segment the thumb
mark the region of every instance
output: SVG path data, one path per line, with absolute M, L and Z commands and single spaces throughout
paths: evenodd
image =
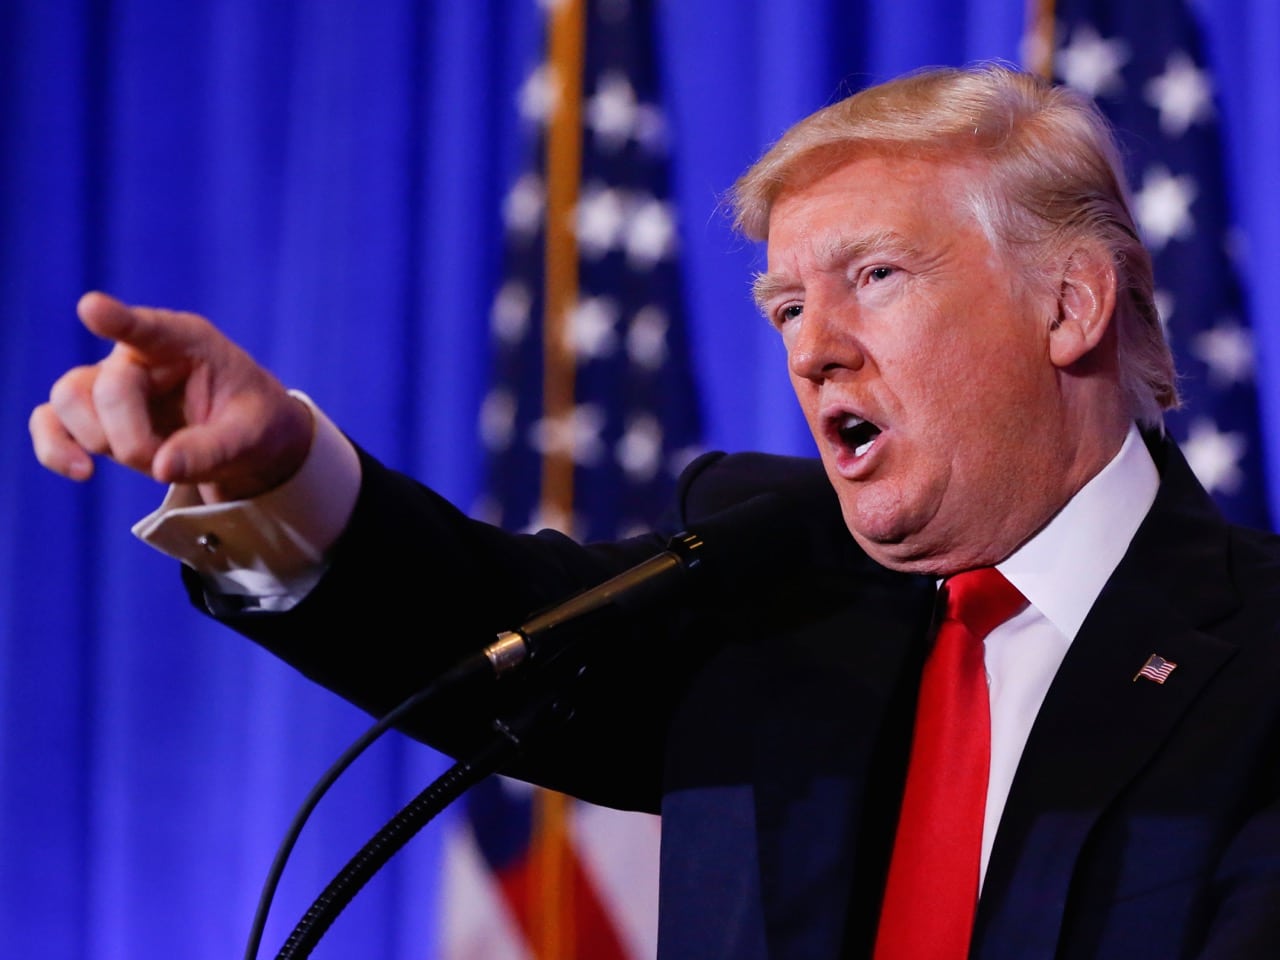
M 215 481 L 238 456 L 235 430 L 226 428 L 215 422 L 188 426 L 171 434 L 157 449 L 152 461 L 151 470 L 154 479 L 165 484 L 197 484 Z
M 219 416 L 201 423 L 193 423 L 174 432 L 157 449 L 151 463 L 153 479 L 166 483 L 199 484 L 206 502 L 246 499 L 262 494 L 284 482 L 298 469 L 310 449 L 314 426 L 311 411 L 304 403 L 280 390 L 279 395 L 267 404 L 234 404 Z

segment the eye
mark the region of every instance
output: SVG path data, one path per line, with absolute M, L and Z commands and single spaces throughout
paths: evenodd
M 803 304 L 792 302 L 784 305 L 775 312 L 775 326 L 781 327 L 788 322 L 797 318 L 803 313 Z
M 890 277 L 896 271 L 894 267 L 883 265 L 870 268 L 867 272 L 866 276 L 869 282 L 877 282 L 882 281 Z

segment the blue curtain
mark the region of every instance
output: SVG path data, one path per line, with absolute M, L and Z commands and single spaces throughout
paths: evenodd
M 0 947 L 7 955 L 51 958 L 234 957 L 242 946 L 260 882 L 284 823 L 312 780 L 367 719 L 185 606 L 172 565 L 131 540 L 126 529 L 160 498 L 147 479 L 110 468 L 82 487 L 43 474 L 28 453 L 25 418 L 61 371 L 104 352 L 73 320 L 78 293 L 99 287 L 130 301 L 188 308 L 210 316 L 290 384 L 306 390 L 368 449 L 469 505 L 484 462 L 474 427 L 487 376 L 487 315 L 499 261 L 501 199 L 522 155 L 513 104 L 521 77 L 541 52 L 533 0 L 257 2 L 253 0 L 10 0 L 0 5 L 0 421 L 7 439 L 0 467 Z M 658 31 L 671 126 L 692 338 L 710 446 L 809 452 L 809 441 L 787 387 L 778 343 L 748 302 L 747 282 L 761 252 L 731 235 L 720 200 L 739 172 L 790 123 L 841 93 L 920 65 L 1018 56 L 1023 14 L 1006 0 L 674 0 L 659 6 Z M 1280 430 L 1280 378 L 1267 378 L 1280 348 L 1280 221 L 1280 98 L 1280 13 L 1270 0 L 1202 0 L 1206 32 L 1223 107 L 1232 195 L 1248 253 L 1245 277 L 1258 336 L 1265 422 Z M 372 830 L 442 766 L 425 747 L 391 741 L 359 764 L 321 809 L 288 870 L 267 942 L 273 948 L 321 885 Z M 360 897 L 318 952 L 321 956 L 429 957 L 436 924 L 437 832 L 429 831 Z M 1271 441 L 1271 476 L 1280 478 L 1280 443 Z M 409 642 L 431 642 L 429 623 L 410 631 Z

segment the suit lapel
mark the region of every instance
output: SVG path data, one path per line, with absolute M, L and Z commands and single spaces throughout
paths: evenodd
M 1170 737 L 1178 720 L 1234 650 L 1234 646 L 1201 630 L 1237 605 L 1229 579 L 1226 529 L 1176 451 L 1154 451 L 1164 463 L 1161 491 L 1125 557 L 1103 591 L 1070 648 L 1037 716 L 1010 792 L 987 873 L 975 929 L 973 957 L 1051 958 L 1055 955 L 1072 878 L 1082 846 L 1100 815 Z M 1178 664 L 1164 685 L 1135 676 L 1152 653 Z
M 817 585 L 816 595 L 840 598 L 827 614 L 809 618 L 764 657 L 771 675 L 765 689 L 773 691 L 762 705 L 755 760 L 757 838 L 766 936 L 771 957 L 835 957 L 847 948 L 852 956 L 868 954 L 899 801 L 914 708 L 914 697 L 934 594 L 933 581 L 887 573 L 861 559 L 860 569 L 838 571 Z

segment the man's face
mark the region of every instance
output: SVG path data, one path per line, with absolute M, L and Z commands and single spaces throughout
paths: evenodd
M 999 561 L 1045 523 L 1074 491 L 1064 489 L 1072 455 L 1063 430 L 1068 416 L 1047 346 L 1054 301 L 1024 291 L 1015 265 L 991 245 L 962 199 L 974 173 L 962 166 L 927 160 L 858 157 L 808 185 L 783 192 L 771 211 L 768 239 L 768 272 L 757 281 L 757 297 L 786 344 L 791 379 L 852 533 L 875 560 L 898 569 L 942 573 Z

